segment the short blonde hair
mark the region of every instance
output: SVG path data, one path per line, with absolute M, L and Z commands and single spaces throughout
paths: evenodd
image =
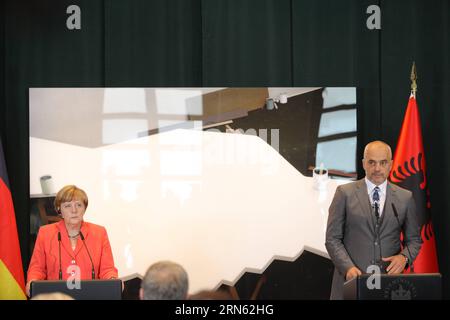
M 84 190 L 81 189 L 74 185 L 68 185 L 64 187 L 57 193 L 54 203 L 55 209 L 59 212 L 61 204 L 65 202 L 69 202 L 75 199 L 83 202 L 85 206 L 86 209 L 88 205 L 88 198 Z

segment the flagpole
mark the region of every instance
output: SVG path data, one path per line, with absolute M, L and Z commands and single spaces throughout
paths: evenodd
M 415 61 L 413 61 L 411 72 L 410 79 L 412 83 L 411 84 L 411 95 L 415 98 L 416 98 L 417 86 L 417 81 L 416 83 L 417 77 L 417 75 Z

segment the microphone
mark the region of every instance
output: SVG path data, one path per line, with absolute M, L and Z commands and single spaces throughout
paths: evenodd
M 61 234 L 58 230 L 58 237 L 59 253 L 59 280 L 62 280 L 62 275 L 61 258 Z
M 93 261 L 90 254 L 85 242 L 85 239 L 80 229 L 79 233 L 80 237 L 83 242 L 84 246 L 85 247 L 88 254 L 89 258 L 91 262 L 92 270 L 92 278 L 94 281 L 95 277 L 95 271 Z
M 401 225 L 399 220 L 398 213 L 394 204 L 393 202 L 392 204 L 392 208 L 394 212 L 394 214 L 398 223 L 398 224 L 400 228 L 402 232 L 403 230 L 403 229 Z M 406 248 L 411 259 L 412 259 L 412 256 L 409 248 L 406 242 L 407 241 L 403 241 L 404 244 Z M 414 265 L 412 260 L 410 264 L 410 269 L 413 274 L 414 272 Z

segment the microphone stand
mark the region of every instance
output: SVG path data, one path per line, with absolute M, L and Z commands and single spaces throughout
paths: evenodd
M 79 233 L 80 237 L 83 242 L 84 246 L 85 247 L 88 254 L 89 258 L 91 262 L 92 270 L 91 269 L 92 273 L 92 279 L 95 280 L 95 271 L 93 261 L 88 249 L 86 245 L 84 235 L 82 233 L 80 229 Z
M 59 254 L 59 280 L 62 280 L 62 275 L 61 258 L 61 234 L 58 230 L 58 238 Z

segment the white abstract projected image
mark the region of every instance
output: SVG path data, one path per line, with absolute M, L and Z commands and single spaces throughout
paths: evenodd
M 30 89 L 30 193 L 33 198 L 43 193 L 40 177 L 51 176 L 55 193 L 66 184 L 75 184 L 87 192 L 90 201 L 84 220 L 106 226 L 119 276 L 126 278 L 136 274 L 143 275 L 151 264 L 160 260 L 172 260 L 184 266 L 189 274 L 190 292 L 216 288 L 222 284 L 233 285 L 245 271 L 263 272 L 273 259 L 294 261 L 305 248 L 327 257 L 324 242 L 328 208 L 337 185 L 348 180 L 329 180 L 318 189 L 314 178 L 305 176 L 281 155 L 273 145 L 274 137 L 268 142 L 264 137 L 245 134 L 232 127 L 237 118 L 227 119 L 208 114 L 208 119 L 195 118 L 204 111 L 205 95 L 225 89 L 189 89 L 177 98 L 166 99 L 171 105 L 165 108 L 157 89 L 145 89 L 112 93 L 109 89 L 98 88 L 94 89 Z M 78 132 L 71 132 L 70 119 L 66 120 L 60 117 L 65 112 L 58 110 L 54 120 L 63 124 L 48 124 L 54 129 L 51 134 L 48 128 L 40 128 L 36 114 L 52 111 L 51 102 L 59 94 L 67 98 L 68 90 L 75 90 L 82 101 L 71 101 L 72 107 L 85 103 L 94 105 L 67 112 L 72 120 L 85 121 L 90 136 L 80 137 Z M 224 121 L 230 130 L 222 132 L 216 128 L 203 128 L 212 117 Z M 262 99 L 259 93 L 249 99 L 248 114 L 260 111 L 252 105 Z M 236 111 L 231 109 L 221 113 L 227 115 Z M 129 99 L 120 95 L 133 95 Z M 148 97 L 155 97 L 151 104 Z M 280 130 L 280 141 L 284 133 Z M 304 92 L 318 89 L 310 88 Z

